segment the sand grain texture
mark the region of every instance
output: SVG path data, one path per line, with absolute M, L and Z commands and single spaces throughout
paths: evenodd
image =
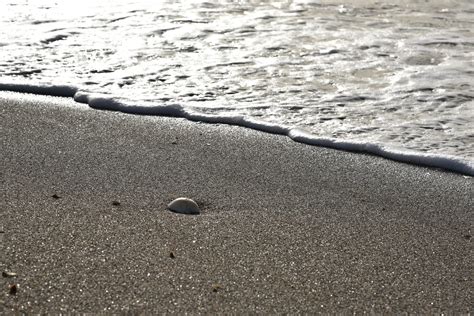
M 295 143 L 287 138 L 232 126 L 199 124 L 181 119 L 137 116 L 93 110 L 67 99 L 0 93 L 1 137 L 1 217 L 2 241 L 0 263 L 1 270 L 17 273 L 15 278 L 1 278 L 0 312 L 109 311 L 203 313 L 223 312 L 304 313 L 335 311 L 414 312 L 419 313 L 472 311 L 472 267 L 473 179 L 461 175 L 403 164 L 372 156 L 342 152 Z M 179 196 L 191 197 L 203 210 L 197 217 L 167 212 L 167 203 Z M 12 281 L 19 285 L 16 295 L 10 295 L 7 289 Z

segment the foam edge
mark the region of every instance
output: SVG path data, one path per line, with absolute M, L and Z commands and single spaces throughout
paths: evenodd
M 164 116 L 169 117 L 178 117 L 206 123 L 217 123 L 240 126 L 268 133 L 284 135 L 296 142 L 317 146 L 353 152 L 367 153 L 400 162 L 417 165 L 442 169 L 474 177 L 474 162 L 450 155 L 439 155 L 391 148 L 381 144 L 356 141 L 350 141 L 316 136 L 300 129 L 252 119 L 241 116 L 222 116 L 206 114 L 188 110 L 178 104 L 169 104 L 165 105 L 128 103 L 109 95 L 84 92 L 73 86 L 61 85 L 39 85 L 0 83 L 0 91 L 4 91 L 73 98 L 76 102 L 86 104 L 92 108 L 102 110 L 116 111 L 130 114 Z

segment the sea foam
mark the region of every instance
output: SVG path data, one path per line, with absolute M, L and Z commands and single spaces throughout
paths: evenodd
M 473 50 L 473 30 L 474 2 L 470 0 L 451 0 L 448 8 L 445 0 L 421 1 L 349 1 L 342 7 L 333 0 L 323 0 L 310 4 L 298 1 L 181 1 L 117 0 L 112 7 L 100 1 L 82 1 L 75 4 L 52 0 L 26 1 L 5 0 L 0 2 L 0 76 L 2 81 L 31 84 L 26 91 L 41 94 L 72 97 L 95 108 L 135 113 L 186 117 L 191 120 L 233 124 L 286 135 L 296 127 L 322 142 L 334 145 L 342 139 L 351 144 L 361 142 L 381 145 L 365 147 L 364 152 L 377 152 L 396 147 L 435 155 L 449 155 L 470 163 L 474 158 L 474 136 L 471 126 L 474 121 Z M 47 86 L 57 82 L 63 86 Z
M 73 98 L 76 102 L 86 104 L 95 109 L 102 110 L 116 111 L 130 114 L 149 115 L 184 118 L 193 121 L 208 123 L 217 123 L 240 126 L 274 134 L 285 135 L 294 141 L 310 145 L 330 148 L 347 151 L 365 153 L 383 157 L 396 161 L 422 166 L 438 168 L 463 174 L 474 177 L 474 161 L 463 159 L 455 156 L 426 153 L 392 148 L 383 144 L 359 141 L 348 140 L 326 137 L 320 137 L 298 128 L 260 121 L 239 115 L 216 115 L 200 113 L 194 110 L 190 110 L 178 104 L 170 104 L 162 105 L 149 102 L 136 102 L 107 95 L 81 91 L 77 87 L 64 85 L 19 84 L 15 83 L 0 83 L 0 90 L 7 91 Z

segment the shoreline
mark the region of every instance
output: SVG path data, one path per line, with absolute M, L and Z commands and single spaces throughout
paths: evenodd
M 317 312 L 468 313 L 472 308 L 473 289 L 471 276 L 473 179 L 454 173 L 400 163 L 378 157 L 301 144 L 284 137 L 235 126 L 196 123 L 180 118 L 137 116 L 114 112 L 96 111 L 71 99 L 0 93 L 1 134 L 4 151 L 1 156 L 4 199 L 0 204 L 3 234 L 1 269 L 17 273 L 15 278 L 2 277 L 1 312 L 89 312 L 112 311 L 188 313 L 311 313 Z M 180 195 L 195 199 L 203 210 L 200 216 L 189 216 L 168 212 L 165 205 Z M 7 293 L 9 284 L 19 284 L 16 295 Z
M 401 149 L 392 148 L 383 144 L 358 141 L 343 140 L 327 137 L 321 137 L 296 128 L 252 119 L 240 116 L 221 116 L 192 112 L 179 105 L 134 104 L 134 102 L 117 99 L 112 96 L 106 96 L 98 94 L 82 92 L 77 87 L 64 85 L 41 85 L 19 84 L 0 83 L 0 91 L 6 91 L 72 98 L 76 102 L 85 104 L 95 109 L 131 114 L 167 117 L 178 117 L 197 122 L 217 124 L 224 124 L 249 128 L 258 131 L 286 136 L 292 140 L 303 144 L 377 156 L 399 162 L 420 166 L 441 169 L 474 177 L 474 160 L 468 160 L 464 158 L 455 156 L 434 154 Z

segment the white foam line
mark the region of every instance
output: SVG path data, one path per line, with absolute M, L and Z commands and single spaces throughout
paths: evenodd
M 17 92 L 34 94 L 51 96 L 66 97 L 74 97 L 78 90 L 79 89 L 73 86 L 63 85 L 30 85 L 26 84 L 4 83 L 0 83 L 0 90 Z
M 430 167 L 439 168 L 452 171 L 471 176 L 474 176 L 474 162 L 464 160 L 455 156 L 445 155 L 441 155 L 403 150 L 394 149 L 380 144 L 363 142 L 341 140 L 329 138 L 321 138 L 297 129 L 292 129 L 287 135 L 294 141 L 311 145 L 327 147 L 337 149 L 354 152 L 359 152 L 371 154 L 387 158 L 393 160 L 401 162 Z
M 269 133 L 284 135 L 289 137 L 294 141 L 306 144 L 354 152 L 359 152 L 371 154 L 402 162 L 418 165 L 443 169 L 467 175 L 474 176 L 474 161 L 465 160 L 456 156 L 440 155 L 402 150 L 397 150 L 380 144 L 357 141 L 349 141 L 331 138 L 318 137 L 314 135 L 298 129 L 271 123 L 255 120 L 241 116 L 224 116 L 205 114 L 188 110 L 177 104 L 165 105 L 127 103 L 119 99 L 110 96 L 83 92 L 72 86 L 60 85 L 37 85 L 0 83 L 0 90 L 45 95 L 65 97 L 71 97 L 77 102 L 86 104 L 95 109 L 116 111 L 133 114 L 175 117 L 185 118 L 189 120 L 210 123 L 218 123 L 241 126 Z

